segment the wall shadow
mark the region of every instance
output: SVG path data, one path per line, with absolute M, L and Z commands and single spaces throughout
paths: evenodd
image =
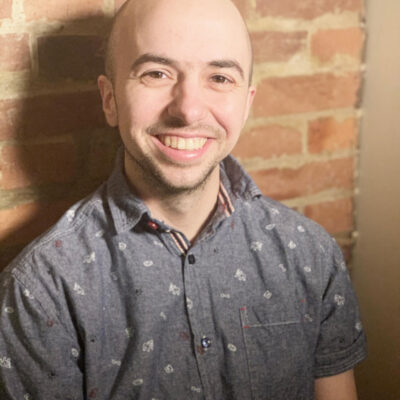
M 7 137 L 2 148 L 0 170 L 2 177 L 0 192 L 0 209 L 6 216 L 6 226 L 0 239 L 0 270 L 4 268 L 27 243 L 53 225 L 68 207 L 91 192 L 107 178 L 112 167 L 115 153 L 120 144 L 118 132 L 107 127 L 101 108 L 101 100 L 96 85 L 96 78 L 103 70 L 106 38 L 111 25 L 111 17 L 83 17 L 78 19 L 64 21 L 37 38 L 38 70 L 32 67 L 23 89 L 24 97 L 20 99 L 1 99 L 1 118 L 12 116 L 11 120 L 0 125 L 0 138 Z

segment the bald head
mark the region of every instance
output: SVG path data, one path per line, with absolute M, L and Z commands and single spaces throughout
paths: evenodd
M 151 26 L 159 27 L 161 23 L 168 31 L 181 25 L 179 21 L 183 21 L 189 24 L 204 24 L 204 30 L 207 30 L 207 25 L 218 24 L 229 27 L 232 33 L 230 40 L 242 43 L 242 51 L 249 62 L 245 66 L 247 76 L 250 85 L 252 79 L 253 61 L 252 47 L 246 25 L 235 5 L 229 0 L 127 0 L 115 16 L 107 47 L 105 67 L 108 78 L 114 83 L 117 69 L 116 65 L 124 55 L 124 46 L 132 37 L 140 41 L 140 36 L 145 33 L 152 35 Z M 177 47 L 180 36 L 176 33 Z M 223 29 L 228 34 L 229 30 Z M 146 25 L 147 29 L 143 29 Z

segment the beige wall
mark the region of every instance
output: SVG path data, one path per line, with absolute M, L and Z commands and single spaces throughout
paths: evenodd
M 355 264 L 353 276 L 355 287 L 360 300 L 364 323 L 367 332 L 369 345 L 369 358 L 356 370 L 358 383 L 360 400 L 400 400 L 400 204 L 400 0 L 368 0 L 367 5 L 367 25 L 368 37 L 366 58 L 367 70 L 363 104 L 365 114 L 362 125 L 360 171 L 357 221 L 359 239 L 355 254 Z

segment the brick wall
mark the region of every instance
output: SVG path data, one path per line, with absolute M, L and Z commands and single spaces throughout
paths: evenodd
M 119 140 L 117 133 L 105 126 L 94 78 L 102 71 L 104 40 L 113 12 L 124 2 L 120 0 L 59 0 L 52 2 L 41 0 L 0 0 L 0 270 L 28 242 L 56 221 L 68 206 L 94 189 L 108 175 Z M 235 0 L 247 21 L 255 48 L 255 80 L 259 87 L 250 119 L 234 153 L 255 179 L 265 194 L 281 201 L 321 223 L 335 236 L 349 259 L 354 238 L 353 207 L 358 150 L 358 130 L 361 113 L 358 107 L 362 68 L 361 59 L 364 36 L 362 22 L 364 0 Z

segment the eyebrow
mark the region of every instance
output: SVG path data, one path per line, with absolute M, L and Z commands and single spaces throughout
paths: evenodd
M 218 60 L 212 61 L 208 64 L 211 66 L 219 68 L 231 68 L 237 70 L 242 78 L 243 80 L 244 78 L 244 72 L 242 68 L 238 62 L 234 60 L 230 60 L 229 59 L 225 60 Z
M 146 53 L 137 58 L 134 62 L 131 67 L 131 69 L 134 69 L 143 64 L 150 62 L 166 65 L 174 65 L 175 63 L 173 60 L 166 57 L 161 56 L 149 53 Z
M 130 69 L 134 69 L 143 64 L 150 62 L 165 65 L 171 66 L 176 65 L 176 62 L 172 59 L 162 56 L 150 53 L 145 53 L 136 59 L 132 65 Z M 209 62 L 208 65 L 214 67 L 221 68 L 229 68 L 237 70 L 243 80 L 244 78 L 244 72 L 242 68 L 238 62 L 234 60 L 228 59 L 224 59 L 220 60 L 214 60 Z

